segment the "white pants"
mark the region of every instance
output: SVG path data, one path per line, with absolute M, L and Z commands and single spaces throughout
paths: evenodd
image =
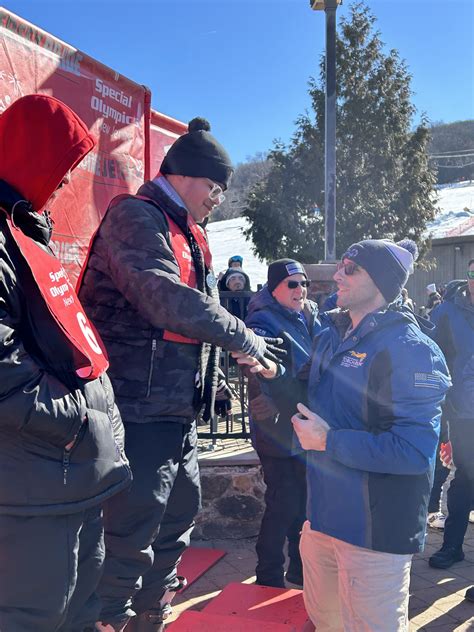
M 321 533 L 311 530 L 310 524 L 307 520 L 303 526 L 300 547 L 304 576 L 304 599 L 307 612 L 318 632 L 408 632 L 408 608 L 410 573 L 412 556 L 383 553 L 355 546 Z

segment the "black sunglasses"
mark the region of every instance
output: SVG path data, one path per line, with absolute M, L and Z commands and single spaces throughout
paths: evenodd
M 337 263 L 337 269 L 338 271 L 343 270 L 345 275 L 350 276 L 360 269 L 360 267 L 355 263 L 351 261 L 347 262 L 349 263 L 345 263 L 341 262 Z
M 468 272 L 467 270 L 467 278 L 471 280 L 474 280 L 474 271 L 469 270 Z
M 308 280 L 297 281 L 295 280 L 291 280 L 287 282 L 287 285 L 289 289 L 295 289 L 300 285 L 304 288 L 308 288 L 310 285 L 310 281 Z

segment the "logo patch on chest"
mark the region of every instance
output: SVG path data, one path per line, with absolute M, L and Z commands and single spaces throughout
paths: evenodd
M 344 355 L 341 362 L 341 366 L 351 368 L 357 368 L 363 365 L 367 357 L 367 353 L 358 352 L 351 350 L 348 354 Z

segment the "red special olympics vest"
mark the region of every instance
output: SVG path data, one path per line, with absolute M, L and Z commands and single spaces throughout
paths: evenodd
M 106 212 L 113 206 L 123 200 L 131 197 L 143 200 L 152 204 L 162 212 L 168 223 L 171 247 L 179 268 L 180 274 L 180 281 L 184 284 L 192 288 L 197 289 L 197 281 L 195 268 L 189 243 L 185 234 L 168 213 L 161 208 L 156 201 L 148 197 L 139 195 L 131 196 L 127 194 L 123 194 L 115 197 L 110 204 Z M 209 271 L 212 267 L 212 258 L 207 240 L 204 231 L 188 213 L 188 226 L 202 253 L 206 267 Z M 180 334 L 167 330 L 163 330 L 163 340 L 196 345 L 201 344 L 200 340 L 189 338 Z M 85 261 L 76 287 L 79 289 L 97 231 L 91 241 L 88 254 Z
M 84 379 L 94 379 L 98 377 L 107 369 L 109 365 L 104 345 L 86 315 L 65 270 L 60 262 L 49 249 L 44 248 L 25 235 L 8 216 L 6 222 L 10 232 L 31 272 L 35 283 L 51 315 L 58 326 L 68 339 L 77 353 L 74 354 L 75 367 L 77 375 Z

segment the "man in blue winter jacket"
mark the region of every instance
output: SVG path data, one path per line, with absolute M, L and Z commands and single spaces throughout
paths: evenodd
M 408 591 L 412 555 L 423 548 L 428 504 L 439 432 L 441 405 L 450 382 L 447 366 L 439 347 L 421 331 L 414 314 L 394 304 L 408 278 L 416 255 L 416 246 L 408 240 L 397 243 L 386 240 L 367 240 L 352 245 L 346 252 L 334 277 L 338 287 L 338 309 L 322 322 L 323 331 L 316 337 L 308 385 L 308 408 L 304 404 L 304 388 L 292 421 L 301 444 L 308 452 L 308 519 L 303 528 L 300 549 L 303 561 L 305 602 L 308 613 L 319 632 L 342 630 L 381 632 L 405 632 L 408 628 Z M 298 392 L 296 381 L 275 366 L 266 370 L 253 360 L 240 357 L 238 361 L 251 365 L 253 371 L 260 374 L 275 400 L 289 387 Z
M 299 585 L 303 583 L 299 545 L 301 528 L 306 514 L 306 456 L 294 433 L 291 420 L 294 409 L 291 396 L 278 410 L 260 388 L 260 382 L 254 374 L 249 376 L 249 408 L 253 442 L 261 463 L 266 486 L 265 509 L 256 546 L 258 561 L 256 569 L 257 584 L 284 588 L 284 545 L 287 538 L 289 563 L 286 575 L 287 581 Z M 294 376 L 310 359 L 313 338 L 320 329 L 317 304 L 307 299 L 307 290 L 310 282 L 302 265 L 297 261 L 288 258 L 273 261 L 268 268 L 267 283 L 250 301 L 246 325 L 258 334 L 281 338 L 287 352 L 283 360 L 285 369 Z
M 449 434 L 456 468 L 455 475 L 447 493 L 448 514 L 444 527 L 443 545 L 429 560 L 430 566 L 445 569 L 464 559 L 463 542 L 468 524 L 474 490 L 474 415 L 472 399 L 469 392 L 469 386 L 463 374 L 474 353 L 474 259 L 468 262 L 467 271 L 467 282 L 459 286 L 455 293 L 432 312 L 431 319 L 436 326 L 434 337 L 445 355 L 453 380 L 453 386 L 447 397 L 444 411 L 449 424 Z

